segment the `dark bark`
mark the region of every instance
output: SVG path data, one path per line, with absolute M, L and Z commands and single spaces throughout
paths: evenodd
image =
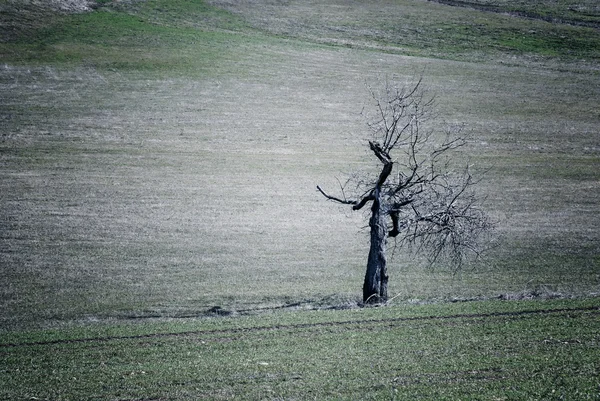
M 363 303 L 368 304 L 383 303 L 387 301 L 388 295 L 388 280 L 386 254 L 387 233 L 386 216 L 382 208 L 380 192 L 377 188 L 375 192 L 371 210 L 372 212 L 370 223 L 370 248 L 369 252 L 366 272 L 363 287 Z
M 393 168 L 393 163 L 387 152 L 382 149 L 377 143 L 370 142 L 370 147 L 378 159 L 382 162 L 383 166 L 374 190 L 372 196 L 372 201 L 370 225 L 370 247 L 365 278 L 363 286 L 363 300 L 364 304 L 383 303 L 387 302 L 388 294 L 387 288 L 388 282 L 386 251 L 388 231 L 387 226 L 387 214 L 384 208 L 385 203 L 382 198 L 381 189 L 391 173 Z

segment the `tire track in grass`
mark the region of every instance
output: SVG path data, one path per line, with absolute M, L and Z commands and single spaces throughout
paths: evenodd
M 300 329 L 323 327 L 330 327 L 371 324 L 399 323 L 421 321 L 447 321 L 463 319 L 475 319 L 501 317 L 515 317 L 541 315 L 582 312 L 591 312 L 595 314 L 600 314 L 600 307 L 596 306 L 588 307 L 564 308 L 499 312 L 481 313 L 469 313 L 440 316 L 429 315 L 425 316 L 372 319 L 362 319 L 334 322 L 321 322 L 263 326 L 239 328 L 196 330 L 181 332 L 153 333 L 124 336 L 114 336 L 74 339 L 63 339 L 44 341 L 38 341 L 18 343 L 0 343 L 0 348 L 12 348 L 34 346 L 45 346 L 67 344 L 92 343 L 99 343 L 122 340 L 170 338 L 205 335 L 251 333 L 255 332 Z

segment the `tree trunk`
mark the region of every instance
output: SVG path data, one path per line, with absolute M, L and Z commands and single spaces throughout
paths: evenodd
M 381 205 L 380 190 L 376 189 L 372 206 L 372 215 L 370 221 L 370 249 L 368 257 L 367 268 L 363 288 L 363 303 L 370 304 L 386 302 L 388 297 L 387 289 L 388 283 L 388 278 L 386 264 L 386 252 L 387 232 L 386 217 Z

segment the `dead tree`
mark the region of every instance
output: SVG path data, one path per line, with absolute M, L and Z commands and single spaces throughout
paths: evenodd
M 467 143 L 458 130 L 448 130 L 440 136 L 424 128 L 424 124 L 431 116 L 433 99 L 424 96 L 421 79 L 409 89 L 386 84 L 383 93 L 371 92 L 375 106 L 375 113 L 367 121 L 372 136 L 367 144 L 379 167 L 375 173 L 354 174 L 341 188 L 341 196 L 332 196 L 317 185 L 318 191 L 329 200 L 343 204 L 351 205 L 353 210 L 361 210 L 370 203 L 370 246 L 363 288 L 363 303 L 382 303 L 388 300 L 388 280 L 386 250 L 389 237 L 394 238 L 396 246 L 405 246 L 425 254 L 432 263 L 443 257 L 455 268 L 459 268 L 468 254 L 479 255 L 481 251 L 479 244 L 480 237 L 491 229 L 492 225 L 487 215 L 478 205 L 478 198 L 472 188 L 476 183 L 467 164 L 457 172 L 452 172 L 452 161 L 458 156 L 455 151 Z

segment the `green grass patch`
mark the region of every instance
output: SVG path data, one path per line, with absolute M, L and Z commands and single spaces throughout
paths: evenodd
M 204 30 L 235 31 L 245 31 L 250 27 L 240 18 L 234 14 L 217 7 L 207 4 L 207 2 L 202 0 L 176 0 L 172 1 L 158 0 L 147 0 L 132 7 L 124 6 L 115 8 L 147 18 L 151 23 L 161 25 L 175 27 L 191 27 Z
M 598 58 L 598 51 L 599 39 L 596 34 L 598 30 L 591 28 L 581 29 L 583 28 L 566 27 L 560 30 L 548 27 L 549 29 L 538 31 L 534 29 L 527 31 L 517 31 L 503 30 L 498 33 L 498 46 L 504 47 L 508 50 L 526 54 L 538 54 L 544 56 L 559 56 L 567 58 L 590 58 L 594 59 Z
M 222 60 L 235 59 L 237 48 L 246 41 L 231 32 L 239 27 L 239 21 L 229 14 L 196 1 L 162 2 L 143 2 L 141 8 L 133 10 L 106 6 L 92 12 L 62 16 L 54 15 L 50 17 L 52 22 L 20 36 L 15 40 L 0 45 L 4 60 L 21 63 L 48 64 L 61 64 L 73 66 L 85 66 L 111 70 L 186 74 L 191 75 L 209 75 L 219 68 Z
M 60 400 L 73 399 L 232 399 L 296 398 L 303 399 L 478 399 L 593 399 L 598 391 L 600 323 L 597 299 L 583 301 L 483 302 L 355 310 L 288 313 L 283 312 L 255 317 L 227 318 L 119 325 L 98 324 L 94 326 L 31 333 L 26 335 L 0 337 L 0 360 L 2 364 L 2 384 L 0 396 L 6 399 L 36 398 Z

